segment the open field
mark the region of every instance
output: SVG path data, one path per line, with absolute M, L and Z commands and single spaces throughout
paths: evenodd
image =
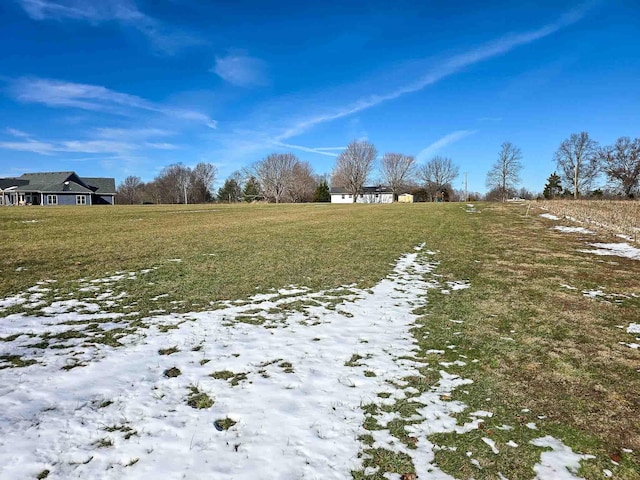
M 0 208 L 0 478 L 214 478 L 412 478 L 509 478 L 640 478 L 640 250 L 615 235 L 551 218 L 535 206 L 487 204 L 306 205 Z

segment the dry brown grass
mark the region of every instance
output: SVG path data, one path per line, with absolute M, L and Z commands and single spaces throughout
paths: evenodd
M 536 202 L 536 206 L 545 209 L 557 216 L 570 218 L 588 224 L 590 228 L 602 229 L 617 234 L 625 235 L 635 242 L 640 242 L 640 200 L 626 200 L 622 201 L 612 200 L 541 200 Z

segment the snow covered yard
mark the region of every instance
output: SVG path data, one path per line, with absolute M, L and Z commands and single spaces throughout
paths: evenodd
M 248 301 L 228 302 L 208 312 L 157 315 L 144 319 L 147 329 L 127 323 L 128 314 L 108 312 L 110 306 L 130 307 L 126 292 L 115 293 L 115 285 L 139 274 L 131 272 L 83 283 L 80 288 L 96 287 L 94 300 L 58 300 L 49 304 L 42 298 L 54 286 L 46 281 L 25 293 L 0 300 L 0 309 L 24 305 L 40 309 L 41 315 L 15 313 L 0 319 L 0 369 L 0 478 L 231 478 L 236 479 L 351 478 L 353 471 L 362 477 L 398 479 L 403 472 L 387 473 L 367 463 L 376 452 L 389 451 L 409 457 L 419 478 L 454 478 L 440 470 L 434 456 L 444 448 L 431 441 L 433 434 L 478 432 L 494 413 L 484 410 L 471 411 L 451 394 L 473 382 L 454 372 L 478 360 L 455 353 L 455 344 L 442 344 L 442 350 L 421 351 L 411 330 L 431 291 L 454 295 L 470 286 L 467 281 L 441 282 L 432 253 L 420 246 L 398 260 L 389 276 L 367 291 L 349 287 L 317 292 L 293 288 L 255 296 Z M 544 448 L 530 474 L 540 479 L 573 478 L 580 461 L 590 457 L 574 453 L 562 441 L 541 433 L 530 445 Z M 417 388 L 406 379 L 419 377 L 425 367 L 437 373 L 438 381 Z M 496 455 L 501 455 L 490 433 L 482 432 L 480 443 Z M 92 340 L 120 330 L 120 347 Z M 390 426 L 400 418 L 406 424 L 402 441 Z M 408 401 L 416 412 L 405 418 L 397 406 Z M 456 354 L 455 362 L 430 361 L 447 352 Z M 516 450 L 520 446 L 511 439 L 504 446 Z M 506 436 L 514 427 L 502 425 Z

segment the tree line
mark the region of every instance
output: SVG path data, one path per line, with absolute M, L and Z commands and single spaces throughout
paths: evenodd
M 201 163 L 192 169 L 180 163 L 166 166 L 153 181 L 145 183 L 137 176 L 128 176 L 118 187 L 117 202 L 121 204 L 162 203 L 201 203 L 215 201 L 225 203 L 264 201 L 276 203 L 330 202 L 330 186 L 342 188 L 351 194 L 354 202 L 364 186 L 371 180 L 377 164 L 377 151 L 374 145 L 367 141 L 352 141 L 338 157 L 331 175 L 317 175 L 309 163 L 301 160 L 293 153 L 272 153 L 251 166 L 232 173 L 224 182 L 217 192 L 212 191 L 218 170 L 212 164 Z M 390 188 L 396 198 L 401 193 L 411 193 L 424 201 L 459 199 L 462 192 L 453 190 L 452 183 L 458 175 L 459 169 L 450 158 L 437 156 L 423 165 L 418 165 L 414 156 L 391 152 L 383 155 L 380 161 L 379 174 L 373 182 Z
M 414 156 L 396 152 L 386 152 L 379 159 L 376 147 L 370 141 L 352 141 L 338 156 L 331 175 L 317 175 L 309 164 L 292 153 L 273 153 L 252 165 L 231 174 L 217 192 L 212 191 L 217 174 L 217 167 L 209 163 L 200 163 L 191 168 L 179 163 L 164 168 L 153 181 L 144 184 L 139 177 L 129 176 L 118 187 L 117 203 L 126 204 L 153 203 L 201 203 L 217 201 L 226 203 L 264 201 L 276 203 L 330 202 L 330 185 L 341 189 L 350 195 L 354 202 L 364 186 L 373 179 L 374 184 L 383 185 L 392 191 L 395 198 L 402 193 L 411 193 L 419 201 L 479 200 L 504 201 L 513 197 L 532 198 L 536 195 L 518 186 L 523 165 L 521 149 L 509 141 L 502 144 L 496 160 L 487 174 L 486 185 L 488 191 L 486 195 L 454 189 L 453 183 L 459 174 L 459 168 L 449 157 L 435 156 L 424 164 L 418 164 Z M 620 137 L 613 145 L 601 146 L 585 132 L 572 134 L 560 144 L 554 155 L 557 170 L 550 175 L 542 193 L 547 198 L 566 196 L 579 197 L 599 195 L 622 195 L 632 198 L 640 193 L 640 138 Z M 608 181 L 606 188 L 593 190 L 595 181 L 604 175 Z
M 640 138 L 619 137 L 613 145 L 601 146 L 585 132 L 572 134 L 560 144 L 554 155 L 557 170 L 548 177 L 542 193 L 545 198 L 571 197 L 575 199 L 583 197 L 623 196 L 629 198 L 633 198 L 640 193 Z M 519 174 L 522 168 L 522 154 L 520 149 L 509 142 L 505 142 L 502 146 L 496 162 L 487 175 L 486 185 L 489 190 L 486 196 L 488 200 L 503 200 L 515 196 L 519 196 L 516 187 L 520 180 Z M 608 182 L 604 187 L 595 188 L 596 181 L 604 176 Z

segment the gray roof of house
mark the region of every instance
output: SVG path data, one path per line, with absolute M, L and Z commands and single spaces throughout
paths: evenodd
M 56 193 L 60 192 L 79 193 L 94 193 L 103 195 L 116 194 L 115 182 L 115 178 L 88 177 L 84 178 L 78 176 L 74 171 L 67 171 L 65 172 L 49 172 L 27 173 L 18 178 L 10 178 L 0 179 L 0 188 L 8 188 L 6 187 L 17 185 L 19 191 L 36 191 L 46 193 Z
M 4 190 L 11 187 L 18 187 L 24 185 L 28 183 L 27 181 L 18 179 L 19 178 L 0 178 L 0 189 Z
M 115 178 L 99 177 L 83 177 L 83 180 L 89 185 L 96 188 L 95 193 L 100 194 L 116 194 Z

